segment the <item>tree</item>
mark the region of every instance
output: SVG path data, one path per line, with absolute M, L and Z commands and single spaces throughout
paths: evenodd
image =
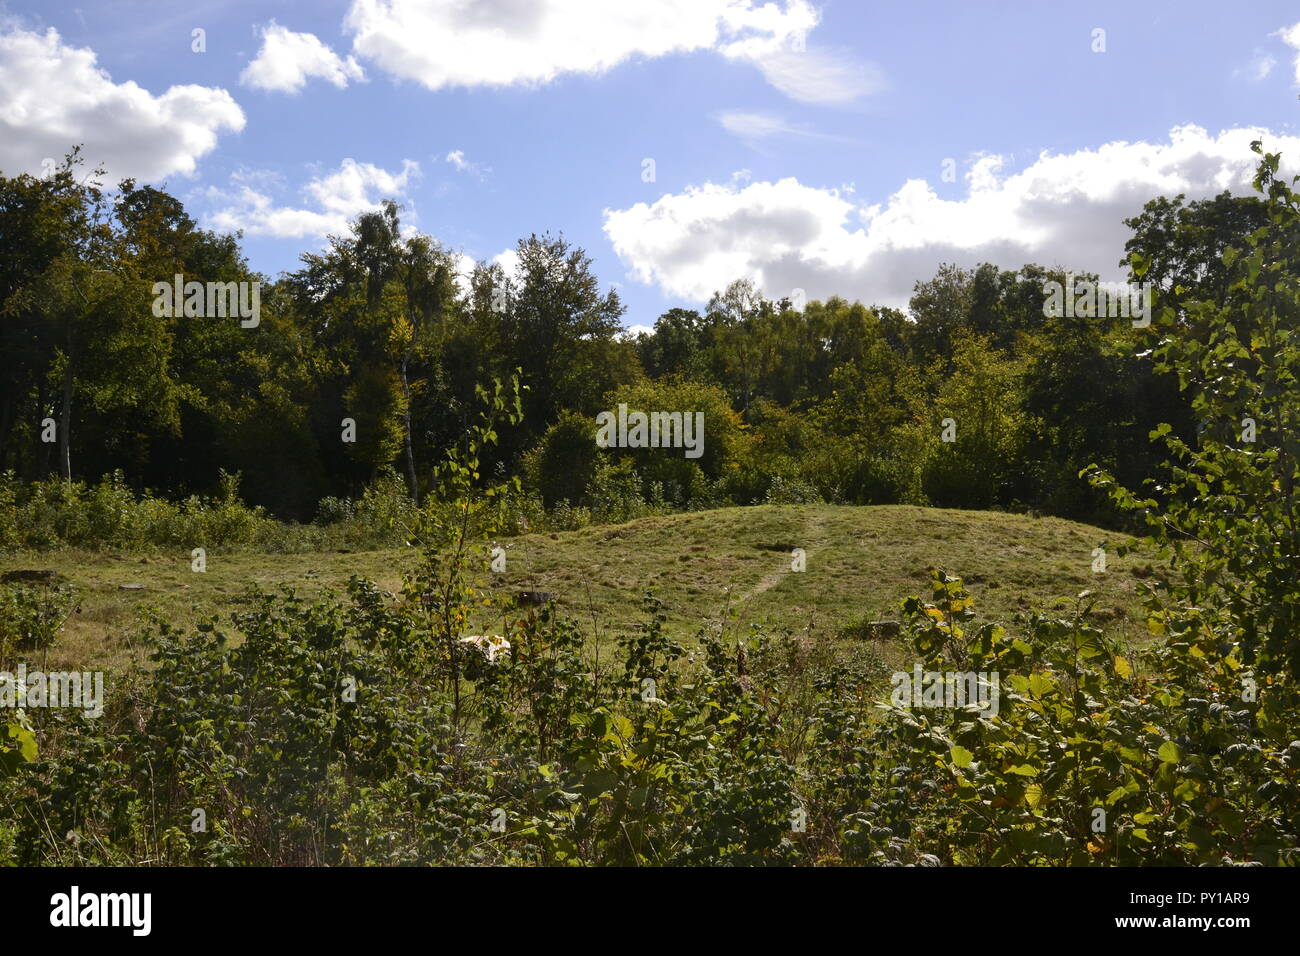
M 55 415 L 59 474 L 67 481 L 73 477 L 75 437 L 87 415 L 98 415 L 102 426 L 94 444 L 120 450 L 133 436 L 152 426 L 175 430 L 179 389 L 170 364 L 172 337 L 168 319 L 154 315 L 150 305 L 151 276 L 141 272 L 130 254 L 129 233 L 115 227 L 98 184 L 99 169 L 78 180 L 75 172 L 80 160 L 75 149 L 46 181 L 24 176 L 5 182 L 0 191 L 18 229 L 5 243 L 35 243 L 38 254 L 15 250 L 18 267 L 5 270 L 5 338 L 15 338 L 14 356 L 27 367 L 15 370 L 15 380 L 28 390 L 26 396 L 12 392 L 6 395 L 4 428 L 12 428 L 14 406 L 23 403 L 30 423 Z M 127 180 L 121 187 L 128 194 L 134 186 Z
M 937 397 L 919 412 L 932 449 L 924 471 L 924 491 L 935 504 L 948 507 L 987 508 L 995 504 L 1008 504 L 1013 496 L 1013 484 L 1021 468 L 1024 431 L 1021 395 L 1023 371 L 1021 362 L 1005 357 L 986 340 L 969 332 L 953 337 L 953 374 L 941 383 Z M 956 429 L 953 443 L 942 441 L 944 419 L 951 419 Z
M 1178 300 L 1222 301 L 1230 284 L 1230 271 L 1222 258 L 1228 248 L 1241 246 L 1250 235 L 1268 223 L 1267 205 L 1256 196 L 1235 197 L 1226 191 L 1213 198 L 1185 203 L 1183 193 L 1172 198 L 1160 197 L 1145 203 L 1142 214 L 1124 221 L 1134 232 L 1124 247 L 1126 254 L 1119 264 L 1130 268 L 1136 258 L 1147 264 L 1142 279 L 1161 288 L 1166 304 L 1174 305 Z
M 1277 176 L 1280 155 L 1264 153 L 1258 141 L 1251 148 L 1262 156 L 1253 184 L 1263 197 L 1265 222 L 1238 244 L 1224 248 L 1218 268 L 1224 276 L 1222 299 L 1183 300 L 1177 308 L 1162 296 L 1153 326 L 1160 336 L 1154 350 L 1160 367 L 1176 375 L 1200 422 L 1200 436 L 1187 442 L 1165 422 L 1151 433 L 1168 448 L 1167 479 L 1150 483 L 1157 497 L 1140 499 L 1095 464 L 1084 472 L 1125 508 L 1144 514 L 1150 530 L 1149 542 L 1171 557 L 1183 578 L 1169 595 L 1153 595 L 1153 625 L 1175 639 L 1218 642 L 1222 648 L 1239 648 L 1238 664 L 1300 677 L 1300 510 L 1294 500 L 1300 469 L 1300 195 Z M 1139 278 L 1147 276 L 1151 261 L 1136 253 L 1131 266 Z M 1212 296 L 1219 288 L 1211 282 L 1201 292 Z
M 33 453 L 23 453 L 14 438 L 18 431 L 31 440 L 21 444 L 31 449 L 41 421 L 53 407 L 48 381 L 55 354 L 57 333 L 48 301 L 35 291 L 38 282 L 53 287 L 55 262 L 63 260 L 65 278 L 69 263 L 77 259 L 87 243 L 92 229 L 92 207 L 99 199 L 98 188 L 78 180 L 75 172 L 82 162 L 75 148 L 49 176 L 41 179 L 25 174 L 0 180 L 0 353 L 5 356 L 6 372 L 0 379 L 0 467 L 20 467 L 30 475 L 36 471 Z M 65 468 L 71 450 L 63 445 L 59 458 Z M 64 280 L 60 292 L 74 295 Z M 64 401 L 63 408 L 70 413 L 71 401 Z M 61 437 L 66 438 L 70 429 L 64 429 Z
M 387 351 L 395 365 L 401 392 L 400 414 L 403 437 L 403 451 L 409 488 L 414 499 L 420 501 L 421 489 L 417 471 L 412 423 L 413 400 L 422 383 L 412 381 L 412 368 L 432 328 L 454 299 L 455 291 L 450 256 L 429 237 L 418 234 L 402 241 L 398 206 L 390 200 L 384 203 L 381 211 L 361 214 L 354 227 L 356 257 L 365 272 L 366 298 L 370 309 L 381 313 L 388 328 Z
M 731 282 L 726 289 L 713 295 L 706 312 L 713 333 L 716 359 L 723 380 L 733 385 L 742 416 L 747 414 L 751 403 L 756 396 L 758 382 L 763 372 L 765 330 L 760 321 L 763 314 L 771 308 L 758 292 L 752 280 L 742 279 Z
M 398 206 L 386 200 L 378 211 L 363 213 L 352 224 L 350 237 L 333 237 L 325 254 L 303 256 L 304 268 L 290 276 L 287 285 L 297 313 L 326 359 L 324 401 L 328 411 L 320 417 L 321 429 L 335 434 L 343 417 L 367 422 L 345 454 L 363 468 L 368 480 L 400 455 L 411 497 L 420 498 L 416 418 L 420 413 L 419 400 L 436 368 L 438 350 L 446 335 L 446 319 L 457 303 L 452 256 L 426 235 L 402 236 Z M 400 436 L 396 448 L 392 443 L 393 434 Z
M 709 325 L 697 311 L 673 307 L 656 319 L 653 334 L 639 336 L 637 347 L 641 363 L 646 373 L 656 378 L 676 375 L 696 381 L 707 381 L 710 343 Z
M 1176 380 L 1158 373 L 1144 347 L 1143 333 L 1125 320 L 1063 315 L 1041 318 L 1044 330 L 1023 340 L 1022 353 L 1026 359 L 1023 406 L 1027 419 L 1027 442 L 1025 450 L 1026 487 L 1021 495 L 1050 513 L 1094 522 L 1114 523 L 1116 516 L 1106 496 L 1079 480 L 1079 470 L 1092 461 L 1112 470 L 1122 482 L 1139 482 L 1154 471 L 1158 458 L 1145 436 L 1160 421 L 1170 421 L 1180 434 L 1189 434 L 1190 424 L 1186 406 L 1178 398 Z M 1063 282 L 1066 276 L 1058 273 L 1053 278 Z
M 918 359 L 925 365 L 937 357 L 947 361 L 951 358 L 953 336 L 961 329 L 967 327 L 972 303 L 972 273 L 944 262 L 932 279 L 916 283 L 908 306 L 916 325 L 913 340 Z
M 493 310 L 501 349 L 496 357 L 497 373 L 503 376 L 520 367 L 529 389 L 524 398 L 523 430 L 514 436 L 514 446 L 504 450 L 514 458 L 529 439 L 538 436 L 555 420 L 562 408 L 592 413 L 612 383 L 606 380 L 608 347 L 620 329 L 624 307 L 615 291 L 602 294 L 590 258 L 582 248 L 571 246 L 562 236 L 534 235 L 517 243 L 517 262 L 500 310 Z M 630 344 L 621 350 L 631 352 Z

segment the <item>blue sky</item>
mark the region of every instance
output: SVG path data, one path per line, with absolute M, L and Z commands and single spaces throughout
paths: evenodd
M 1157 193 L 1245 191 L 1253 165 L 1245 145 L 1258 134 L 1288 159 L 1300 157 L 1300 9 L 1293 3 L 874 3 L 724 0 L 623 4 L 582 0 L 366 0 L 206 3 L 137 1 L 99 3 L 8 2 L 0 6 L 0 171 L 34 171 L 76 139 L 116 174 L 166 184 L 206 227 L 243 229 L 252 266 L 274 276 L 351 216 L 390 195 L 405 205 L 404 221 L 475 260 L 496 258 L 529 232 L 561 232 L 588 251 L 604 284 L 616 286 L 628 306 L 627 325 L 649 325 L 670 305 L 696 306 L 731 279 L 748 275 L 770 295 L 841 295 L 896 305 L 941 262 L 1060 265 L 1117 278 L 1126 217 Z M 195 28 L 204 30 L 205 53 L 191 52 Z

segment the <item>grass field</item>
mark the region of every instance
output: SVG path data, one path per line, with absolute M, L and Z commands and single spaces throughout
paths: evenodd
M 562 610 L 605 631 L 639 620 L 638 598 L 648 590 L 667 604 L 668 629 L 684 637 L 734 611 L 735 627 L 757 623 L 831 636 L 853 619 L 899 619 L 899 601 L 911 594 L 928 596 L 928 567 L 937 566 L 963 576 L 981 615 L 1010 623 L 1015 612 L 1070 604 L 1084 588 L 1095 592 L 1097 617 L 1116 635 L 1137 640 L 1144 632 L 1136 588 L 1141 574 L 1150 574 L 1150 560 L 1114 555 L 1121 536 L 1062 519 L 901 506 L 862 507 L 803 505 L 732 508 L 646 519 L 567 532 L 533 534 L 499 541 L 507 554 L 507 572 L 489 577 L 498 588 L 554 591 Z M 191 571 L 189 552 L 126 555 L 72 551 L 0 555 L 0 570 L 49 567 L 62 573 L 79 594 L 80 610 L 71 616 L 60 643 L 42 661 L 51 668 L 114 669 L 141 655 L 137 634 L 150 608 L 178 625 L 239 609 L 256 589 L 294 588 L 304 596 L 344 584 L 352 574 L 370 578 L 388 590 L 397 590 L 416 557 L 409 549 L 358 553 L 274 554 L 209 552 L 206 573 Z M 1107 572 L 1094 573 L 1092 550 L 1107 542 Z M 805 549 L 806 571 L 791 571 L 792 549 Z

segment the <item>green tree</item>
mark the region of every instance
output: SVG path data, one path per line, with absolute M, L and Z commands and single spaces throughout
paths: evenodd
M 1183 579 L 1158 606 L 1152 623 L 1170 635 L 1197 641 L 1212 634 L 1226 646 L 1240 645 L 1242 661 L 1267 673 L 1285 670 L 1300 676 L 1300 514 L 1294 499 L 1300 475 L 1300 307 L 1300 196 L 1277 175 L 1280 155 L 1264 153 L 1258 141 L 1251 147 L 1262 156 L 1254 182 L 1263 199 L 1266 222 L 1248 235 L 1242 245 L 1225 248 L 1220 261 L 1227 281 L 1223 300 L 1183 300 L 1180 310 L 1162 299 L 1153 326 L 1160 336 L 1154 350 L 1160 367 L 1176 375 L 1200 423 L 1200 436 L 1190 441 L 1180 438 L 1166 422 L 1151 434 L 1163 440 L 1170 453 L 1166 477 L 1151 484 L 1156 497 L 1140 499 L 1100 467 L 1086 469 L 1093 483 L 1108 489 L 1120 506 L 1143 513 L 1150 527 L 1150 542 L 1171 556 Z M 1150 261 L 1136 254 L 1132 266 L 1137 277 L 1146 276 Z
M 1213 198 L 1186 203 L 1183 193 L 1171 198 L 1159 197 L 1146 203 L 1141 214 L 1124 221 L 1134 232 L 1125 245 L 1125 258 L 1118 264 L 1130 268 L 1136 259 L 1147 264 L 1141 280 L 1153 283 L 1161 289 L 1168 305 L 1185 298 L 1202 301 L 1223 301 L 1231 281 L 1230 271 L 1222 258 L 1228 248 L 1241 246 L 1249 236 L 1268 222 L 1267 204 L 1255 196 L 1233 196 L 1226 191 Z
M 919 410 L 919 420 L 913 427 L 923 429 L 929 440 L 930 454 L 926 460 L 923 477 L 925 492 L 934 504 L 953 507 L 980 508 L 1010 503 L 1020 466 L 1024 430 L 1021 395 L 1024 365 L 1018 360 L 1006 358 L 981 337 L 964 332 L 953 337 L 953 374 L 942 381 L 936 397 Z M 944 422 L 948 420 L 955 431 L 955 442 L 943 441 Z

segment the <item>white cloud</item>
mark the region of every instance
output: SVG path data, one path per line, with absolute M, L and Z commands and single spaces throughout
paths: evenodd
M 475 270 L 480 265 L 501 265 L 507 276 L 513 278 L 518 261 L 517 248 L 511 247 L 488 259 L 478 260 L 462 251 L 453 253 L 456 286 L 462 295 L 469 295 L 471 288 L 470 281 Z
M 400 172 L 390 172 L 374 165 L 346 158 L 336 172 L 310 180 L 303 190 L 304 195 L 312 200 L 312 208 L 277 206 L 269 195 L 249 184 L 252 177 L 243 174 L 232 177 L 237 188 L 232 192 L 210 190 L 209 196 L 225 204 L 209 216 L 212 227 L 225 231 L 243 230 L 247 235 L 292 238 L 346 233 L 349 221 L 362 213 L 379 208 L 382 199 L 401 199 L 411 181 L 420 173 L 418 163 L 406 159 Z
M 792 99 L 812 103 L 845 103 L 881 91 L 886 85 L 882 72 L 874 65 L 860 61 L 842 52 L 811 49 L 804 52 L 780 51 L 759 60 L 759 66 L 768 82 Z
M 467 160 L 462 150 L 451 150 L 444 159 L 459 172 L 463 172 L 476 177 L 482 179 L 486 173 L 490 173 L 492 169 Z
M 566 73 L 599 74 L 633 58 L 712 50 L 734 60 L 754 63 L 773 85 L 795 99 L 810 102 L 844 102 L 880 88 L 879 71 L 836 51 L 807 45 L 807 34 L 818 24 L 818 12 L 805 0 L 784 0 L 756 5 L 756 0 L 658 0 L 654 2 L 612 2 L 608 0 L 486 0 L 471 4 L 458 0 L 354 0 L 344 20 L 344 30 L 353 35 L 353 52 L 392 74 L 436 90 L 448 86 L 543 85 Z
M 1284 43 L 1298 51 L 1297 52 L 1294 63 L 1296 85 L 1300 85 L 1300 21 L 1293 26 L 1280 30 L 1277 35 L 1279 35 Z
M 1248 149 L 1252 139 L 1263 138 L 1269 151 L 1281 151 L 1287 168 L 1300 172 L 1300 137 L 1275 136 L 1259 129 L 1234 129 L 1212 136 L 1196 126 L 1174 128 L 1167 143 L 1117 142 L 1065 155 L 1043 155 L 1022 171 L 1004 176 L 1001 156 L 982 156 L 967 170 L 965 198 L 944 200 L 923 179 L 908 180 L 881 204 L 859 205 L 849 199 L 851 192 L 807 186 L 792 178 L 741 186 L 708 184 L 625 209 L 605 211 L 604 231 L 634 278 L 681 298 L 701 302 L 735 278 L 751 277 L 773 298 L 802 287 L 810 299 L 837 294 L 880 304 L 905 305 L 915 280 L 929 278 L 943 260 L 971 267 L 985 260 L 1010 269 L 1031 262 L 1097 272 L 1106 280 L 1123 278 L 1119 263 L 1129 231 L 1122 223 L 1155 196 L 1185 193 L 1190 201 L 1225 191 L 1248 193 L 1258 157 Z
M 641 324 L 636 324 L 626 327 L 619 333 L 618 337 L 623 339 L 632 340 L 641 334 L 654 335 L 654 327 Z
M 723 53 L 733 59 L 750 60 L 756 64 L 770 84 L 792 99 L 812 103 L 842 104 L 880 91 L 886 86 L 884 76 L 878 68 L 842 51 L 809 46 L 804 31 L 796 29 L 787 32 L 778 30 L 768 37 L 757 40 L 742 41 L 724 48 Z
M 350 80 L 364 80 L 364 72 L 351 55 L 343 59 L 313 34 L 293 32 L 273 21 L 261 31 L 262 45 L 257 55 L 239 76 L 242 85 L 264 90 L 296 93 L 301 90 L 310 78 L 320 77 L 338 88 L 345 88 Z
M 787 136 L 813 138 L 827 138 L 826 136 L 789 123 L 780 117 L 772 114 L 754 111 L 724 111 L 715 117 L 721 126 L 729 132 L 750 143 L 756 143 L 775 136 Z
M 459 295 L 468 296 L 471 291 L 471 278 L 477 263 L 473 258 L 462 251 L 457 251 L 452 254 L 454 270 L 454 279 Z
M 489 262 L 501 266 L 507 276 L 512 277 L 514 276 L 518 268 L 520 260 L 517 248 L 511 247 L 494 256 Z
M 1261 82 L 1270 75 L 1277 62 L 1273 56 L 1261 51 L 1256 51 L 1250 62 L 1243 67 L 1239 67 L 1233 71 L 1233 77 L 1242 77 L 1252 82 Z
M 132 82 L 114 83 L 106 71 L 97 66 L 94 50 L 66 46 L 52 27 L 42 35 L 9 25 L 0 36 L 0 170 L 12 175 L 23 171 L 40 175 L 45 158 L 59 161 L 75 144 L 84 144 L 83 154 L 90 169 L 102 163 L 111 185 L 124 176 L 152 182 L 172 174 L 190 175 L 196 170 L 197 160 L 215 148 L 221 130 L 240 131 L 246 123 L 243 112 L 226 90 L 192 85 L 177 85 L 156 96 Z

